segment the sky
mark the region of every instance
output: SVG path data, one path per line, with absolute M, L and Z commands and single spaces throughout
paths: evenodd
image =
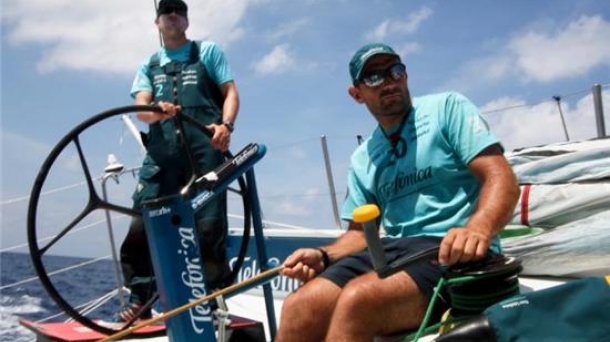
M 400 53 L 409 73 L 408 83 L 413 97 L 443 91 L 459 91 L 477 104 L 507 150 L 527 146 L 593 138 L 597 135 L 591 91 L 593 84 L 601 84 L 608 132 L 610 96 L 610 3 L 606 0 L 515 0 L 511 1 L 389 0 L 226 0 L 190 1 L 188 38 L 215 41 L 222 47 L 233 71 L 241 102 L 231 148 L 234 153 L 252 141 L 267 146 L 267 155 L 254 167 L 263 215 L 267 221 L 319 229 L 337 229 L 331 201 L 342 204 L 349 157 L 358 144 L 357 136 L 366 137 L 377 125 L 364 106 L 354 102 L 346 91 L 350 85 L 347 63 L 357 48 L 369 42 L 386 42 Z M 0 251 L 27 252 L 26 242 L 28 198 L 39 169 L 56 144 L 78 124 L 103 111 L 132 104 L 129 92 L 136 68 L 159 47 L 159 37 L 154 24 L 154 0 L 139 1 L 1 0 L 1 97 L 0 138 L 1 146 Z M 140 165 L 141 152 L 121 121 L 115 120 L 93 135 L 85 152 L 100 176 L 109 153 L 116 154 L 127 168 Z M 58 162 L 56 180 L 43 190 L 53 192 L 65 188 L 87 194 L 77 177 L 65 177 L 78 168 L 69 152 Z M 55 217 L 83 204 L 59 196 L 48 200 L 48 214 L 39 220 L 53 226 Z M 97 248 L 91 241 L 63 246 L 61 252 L 92 253 Z M 327 144 L 336 196 L 331 195 L 322 149 L 322 136 Z M 127 198 L 134 185 L 131 180 L 121 182 L 120 198 Z M 119 234 L 126 232 L 126 221 L 118 221 Z M 567 123 L 564 131 L 561 114 Z

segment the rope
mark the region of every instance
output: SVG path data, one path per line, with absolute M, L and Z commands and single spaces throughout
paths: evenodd
M 448 279 L 442 276 L 439 280 L 428 305 L 425 315 L 416 333 L 408 335 L 401 341 L 411 341 L 416 342 L 424 335 L 437 331 L 443 326 L 449 325 L 466 320 L 470 317 L 483 311 L 489 307 L 505 299 L 519 294 L 519 287 L 516 275 L 508 274 L 502 274 L 500 275 L 464 276 Z M 461 315 L 453 315 L 447 321 L 428 326 L 433 310 L 435 304 L 443 287 L 452 288 L 453 285 L 454 290 L 450 292 L 450 305 L 452 309 L 461 311 Z M 478 294 L 464 293 L 468 291 L 455 291 L 455 286 L 471 283 L 477 281 L 484 283 L 484 289 L 476 288 L 481 291 L 472 291 L 472 287 L 467 289 Z M 515 280 L 514 283 L 507 286 L 498 286 L 498 282 L 493 281 L 504 281 L 514 276 Z
M 413 339 L 414 342 L 417 342 L 423 334 L 431 316 L 433 309 L 434 305 L 436 301 L 439 296 L 441 290 L 445 284 L 446 281 L 444 277 L 441 277 L 437 285 L 434 290 L 433 295 L 427 308 L 424 318 L 421 323 L 419 328 Z
M 102 296 L 85 303 L 75 308 L 82 316 L 86 316 L 114 298 L 119 292 L 119 289 L 113 289 L 113 290 Z M 69 321 L 73 321 L 73 319 L 69 319 Z

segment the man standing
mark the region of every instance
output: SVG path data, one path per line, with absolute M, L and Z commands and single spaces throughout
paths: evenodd
M 230 69 L 220 48 L 213 42 L 188 40 L 185 33 L 189 25 L 186 3 L 181 0 L 160 0 L 155 23 L 159 30 L 164 44 L 160 51 L 150 56 L 137 72 L 131 91 L 137 105 L 157 104 L 163 109 L 163 113 L 151 112 L 137 112 L 137 118 L 149 125 L 149 131 L 145 140 L 147 151 L 133 198 L 135 208 L 141 208 L 141 202 L 163 196 L 176 194 L 191 176 L 191 167 L 184 149 L 176 135 L 173 117 L 178 112 L 191 116 L 204 124 L 211 134 L 211 139 L 196 128 L 186 123 L 184 134 L 189 142 L 199 170 L 203 175 L 223 162 L 222 152 L 227 151 L 239 107 L 238 93 Z M 118 312 L 119 319 L 126 321 L 137 315 L 143 318 L 150 318 L 150 309 L 141 310 L 156 290 L 147 242 L 142 220 L 138 218 L 132 221 L 129 232 L 121 247 L 121 258 L 126 284 L 131 289 L 130 304 Z M 227 260 L 225 243 L 227 234 L 226 201 L 225 193 L 217 196 L 196 213 L 195 218 L 199 234 L 207 286 L 211 289 L 224 287 L 230 272 Z
M 383 44 L 369 44 L 356 51 L 349 65 L 353 83 L 348 92 L 357 103 L 365 104 L 379 124 L 374 132 L 352 155 L 348 179 L 348 194 L 342 210 L 342 219 L 349 221 L 347 231 L 332 244 L 317 249 L 305 248 L 297 250 L 285 260 L 283 274 L 306 283 L 284 301 L 278 334 L 276 342 L 322 341 L 371 342 L 376 335 L 385 335 L 419 327 L 434 288 L 442 274 L 442 269 L 435 263 L 421 263 L 407 267 L 402 271 L 381 280 L 372 270 L 362 226 L 352 221 L 352 211 L 363 204 L 377 204 L 381 212 L 380 222 L 388 236 L 382 240 L 388 263 L 435 246 L 440 246 L 438 261 L 443 266 L 483 259 L 490 249 L 499 252 L 499 241 L 497 235 L 508 221 L 518 200 L 519 190 L 517 181 L 503 154 L 503 149 L 474 105 L 462 95 L 452 92 L 430 95 L 412 99 L 407 84 L 406 68 L 392 48 Z M 441 299 L 432 317 L 437 320 L 448 305 Z

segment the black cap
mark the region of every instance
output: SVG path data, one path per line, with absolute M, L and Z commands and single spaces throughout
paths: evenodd
M 161 0 L 159 3 L 157 10 L 157 17 L 165 13 L 171 13 L 171 9 L 176 10 L 178 14 L 179 12 L 183 12 L 185 16 L 186 16 L 188 8 L 186 3 L 184 1 L 180 0 Z

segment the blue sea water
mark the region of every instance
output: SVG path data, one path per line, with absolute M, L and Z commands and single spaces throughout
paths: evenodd
M 20 324 L 18 319 L 25 319 L 36 322 L 53 317 L 49 322 L 62 322 L 69 318 L 45 290 L 37 276 L 28 253 L 0 252 L 0 342 L 35 342 L 35 334 Z M 89 259 L 77 257 L 44 256 L 45 273 L 50 276 L 51 282 L 62 298 L 73 308 L 106 294 L 117 288 L 114 264 L 110 259 Z M 313 238 L 288 239 L 284 237 L 273 237 L 267 239 L 269 261 L 277 263 L 285 259 L 289 252 L 303 246 L 315 246 L 327 244 L 331 238 L 322 236 Z M 254 255 L 254 241 L 250 240 L 250 252 L 237 276 L 236 282 L 241 282 L 260 273 L 260 263 Z M 118 299 L 114 298 L 87 318 L 91 320 L 111 320 L 120 306 Z M 292 291 L 298 287 L 298 281 L 277 276 L 271 282 L 272 289 L 281 295 Z M 239 239 L 230 239 L 229 246 L 230 264 L 235 262 L 237 251 L 240 247 Z M 56 270 L 63 270 L 69 267 L 67 271 L 54 274 Z
M 51 316 L 64 313 L 62 309 L 54 302 L 43 287 L 35 272 L 29 254 L 0 252 L 0 342 L 26 342 L 35 341 L 35 334 L 19 324 L 19 319 L 23 318 L 33 321 L 43 320 Z M 109 271 L 111 264 L 110 260 L 101 260 L 94 263 L 51 276 L 51 281 L 64 298 L 70 303 L 80 303 L 98 297 L 100 293 L 104 293 L 116 286 L 116 282 Z M 54 270 L 59 270 L 69 266 L 81 263 L 88 259 L 60 256 L 45 256 L 44 262 L 48 274 Z M 110 318 L 114 312 L 102 309 L 99 314 L 103 318 Z M 54 318 L 52 321 L 62 321 L 69 317 L 64 314 Z

